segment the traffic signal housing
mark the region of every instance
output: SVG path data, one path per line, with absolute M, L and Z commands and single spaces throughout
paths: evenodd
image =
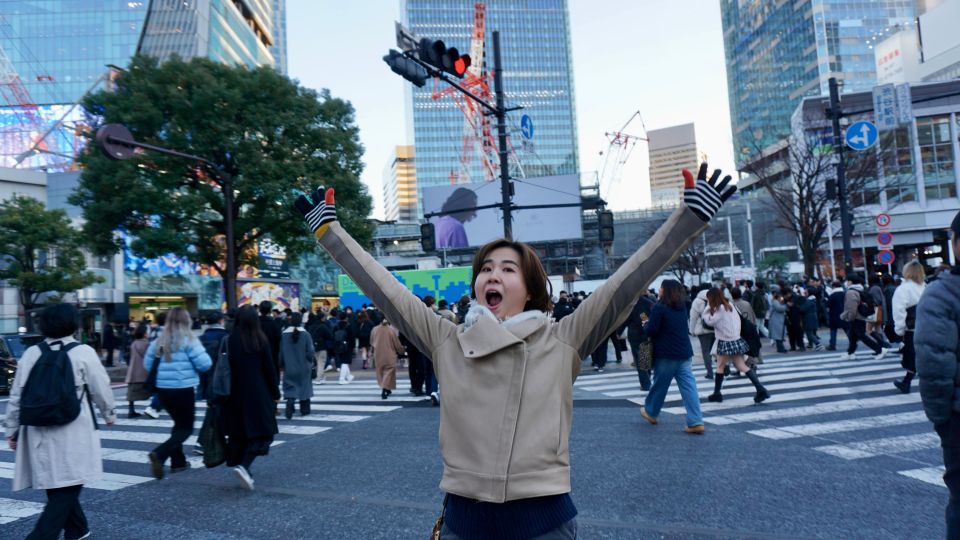
M 471 64 L 471 59 L 469 55 L 461 55 L 456 47 L 447 48 L 445 44 L 442 40 L 432 40 L 428 38 L 422 38 L 420 41 L 418 51 L 420 59 L 442 71 L 453 75 L 460 78 L 463 78 Z
M 598 213 L 599 231 L 599 240 L 602 244 L 607 245 L 611 244 L 614 240 L 613 211 L 605 210 Z
M 420 243 L 424 252 L 431 252 L 436 251 L 435 236 L 435 229 L 433 223 L 422 223 L 420 227 L 421 236 Z
M 384 62 L 389 66 L 393 72 L 398 74 L 418 87 L 422 88 L 429 77 L 427 70 L 418 64 L 413 60 L 406 57 L 400 52 L 392 48 L 388 54 L 383 57 Z

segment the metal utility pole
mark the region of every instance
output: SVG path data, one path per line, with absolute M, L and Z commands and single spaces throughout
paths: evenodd
M 134 140 L 129 130 L 121 124 L 107 124 L 99 128 L 96 135 L 96 142 L 105 155 L 112 159 L 123 160 L 133 157 L 135 147 L 202 163 L 208 166 L 220 182 L 224 197 L 224 221 L 226 241 L 226 271 L 223 277 L 227 309 L 237 309 L 236 277 L 237 271 L 235 251 L 233 219 L 234 215 L 234 197 L 232 185 L 232 175 L 213 162 L 201 157 L 183 153 Z
M 834 142 L 834 148 L 838 156 L 836 170 L 837 192 L 838 197 L 841 222 L 841 232 L 843 251 L 844 275 L 848 279 L 853 273 L 852 248 L 851 238 L 852 230 L 852 217 L 849 210 L 845 172 L 844 143 L 840 128 L 840 120 L 843 114 L 840 101 L 838 84 L 835 77 L 831 77 L 829 81 L 830 115 L 832 122 Z
M 494 111 L 497 122 L 499 159 L 500 165 L 500 172 L 504 236 L 508 240 L 512 240 L 512 184 L 510 180 L 509 159 L 507 144 L 507 132 L 505 103 L 503 87 L 500 42 L 500 31 L 492 31 L 494 61 L 494 83 L 496 106 Z

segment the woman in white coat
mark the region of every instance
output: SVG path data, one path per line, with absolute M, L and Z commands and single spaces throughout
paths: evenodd
M 68 424 L 52 426 L 20 426 L 20 407 L 22 391 L 31 371 L 42 353 L 38 344 L 25 351 L 19 363 L 6 412 L 6 433 L 9 447 L 17 451 L 13 487 L 14 491 L 30 488 L 47 490 L 47 503 L 28 540 L 58 539 L 62 530 L 65 540 L 86 538 L 91 534 L 79 500 L 79 495 L 83 485 L 99 480 L 102 474 L 100 438 L 95 428 L 92 406 L 84 389 L 99 409 L 108 426 L 115 422 L 114 400 L 109 378 L 95 350 L 86 345 L 79 345 L 66 352 L 73 369 L 77 395 L 81 400 L 80 415 Z M 77 328 L 78 312 L 71 304 L 55 304 L 45 308 L 39 318 L 40 328 L 50 349 L 55 350 L 75 342 L 73 335 Z
M 915 259 L 904 266 L 902 284 L 896 288 L 892 300 L 892 310 L 895 333 L 904 338 L 901 365 L 906 371 L 905 377 L 895 380 L 894 384 L 899 391 L 905 394 L 910 392 L 911 382 L 916 372 L 916 355 L 913 343 L 916 317 L 916 307 L 925 288 L 925 272 L 922 264 Z

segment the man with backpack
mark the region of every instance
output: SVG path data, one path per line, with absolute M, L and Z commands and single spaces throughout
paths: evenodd
M 108 426 L 117 421 L 113 394 L 109 378 L 95 350 L 76 341 L 73 336 L 77 329 L 78 311 L 71 304 L 52 304 L 43 309 L 38 321 L 45 341 L 27 349 L 20 360 L 7 406 L 5 423 L 8 446 L 16 452 L 13 486 L 14 491 L 30 488 L 46 490 L 47 503 L 32 532 L 26 537 L 31 540 L 54 538 L 81 539 L 91 535 L 79 498 L 83 485 L 100 480 L 103 471 L 100 442 L 93 407 L 95 402 Z
M 872 296 L 865 291 L 863 286 L 864 282 L 862 277 L 858 275 L 851 275 L 847 281 L 847 290 L 844 302 L 844 309 L 841 315 L 841 319 L 850 323 L 849 342 L 847 353 L 840 356 L 840 360 L 854 359 L 859 340 L 874 352 L 874 358 L 879 360 L 885 356 L 887 351 L 872 337 L 868 334 L 866 325 L 868 320 L 875 316 L 877 306 Z

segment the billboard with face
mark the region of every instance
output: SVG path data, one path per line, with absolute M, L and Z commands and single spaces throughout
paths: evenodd
M 500 208 L 474 209 L 479 206 L 501 203 L 500 181 L 425 188 L 422 192 L 424 214 L 443 212 L 429 220 L 435 227 L 435 242 L 438 250 L 479 246 L 503 236 L 502 212 Z M 533 242 L 576 239 L 582 238 L 581 210 L 579 206 L 568 207 L 516 210 L 512 213 L 514 241 Z M 575 175 L 555 176 L 514 180 L 514 193 L 513 202 L 515 206 L 558 204 L 578 204 L 580 200 L 579 178 Z

